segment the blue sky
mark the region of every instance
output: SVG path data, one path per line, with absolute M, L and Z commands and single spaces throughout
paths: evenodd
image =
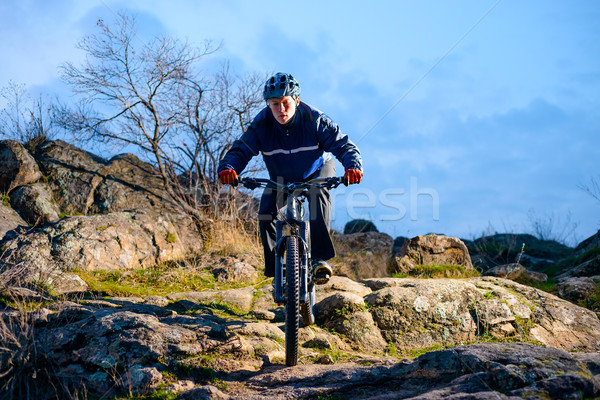
M 67 93 L 59 78 L 58 67 L 66 61 L 77 63 L 84 56 L 74 47 L 83 35 L 95 32 L 97 20 L 113 21 L 115 12 L 124 11 L 137 15 L 138 25 L 145 35 L 166 34 L 201 44 L 206 38 L 222 45 L 220 51 L 206 59 L 207 68 L 226 59 L 237 73 L 290 71 L 302 85 L 302 100 L 328 113 L 359 146 L 364 158 L 365 178 L 361 185 L 336 191 L 333 226 L 339 230 L 350 217 L 371 218 L 381 230 L 392 235 L 412 236 L 433 232 L 468 238 L 495 231 L 531 232 L 532 211 L 538 220 L 552 221 L 557 237 L 569 221 L 579 224 L 571 242 L 585 239 L 600 229 L 600 203 L 577 187 L 600 175 L 600 3 L 596 1 L 395 1 L 309 1 L 296 2 L 238 1 L 123 1 L 101 0 L 75 1 L 5 0 L 0 3 L 0 87 L 10 80 L 27 84 L 33 93 Z

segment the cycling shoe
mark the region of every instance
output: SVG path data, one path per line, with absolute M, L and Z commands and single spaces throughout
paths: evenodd
M 331 276 L 333 276 L 333 271 L 329 264 L 323 260 L 318 259 L 313 261 L 313 280 L 315 284 L 320 285 L 327 284 Z

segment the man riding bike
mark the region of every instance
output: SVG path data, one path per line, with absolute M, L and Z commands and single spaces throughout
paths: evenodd
M 362 178 L 362 159 L 358 148 L 347 136 L 341 132 L 337 124 L 320 111 L 300 101 L 300 86 L 291 74 L 278 73 L 268 79 L 264 86 L 263 96 L 268 106 L 259 112 L 249 127 L 224 156 L 219 165 L 219 179 L 222 184 L 237 185 L 238 173 L 242 172 L 252 157 L 261 152 L 271 180 L 281 183 L 300 182 L 316 178 L 335 177 L 335 163 L 331 154 L 337 158 L 345 169 L 344 178 L 347 184 L 359 183 Z M 310 189 L 308 195 L 310 222 L 310 237 L 314 279 L 315 284 L 325 284 L 333 274 L 332 269 L 326 261 L 335 256 L 335 250 L 330 235 L 331 198 L 328 189 Z M 276 235 L 275 222 L 277 210 L 285 204 L 285 199 L 272 190 L 265 189 L 261 198 L 259 213 L 259 229 L 265 257 L 265 276 L 275 277 L 275 255 Z

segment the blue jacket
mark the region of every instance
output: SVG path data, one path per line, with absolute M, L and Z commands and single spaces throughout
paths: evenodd
M 262 152 L 264 161 L 271 179 L 275 180 L 279 177 L 283 179 L 285 183 L 303 181 L 324 163 L 330 157 L 329 153 L 333 154 L 341 163 L 345 169 L 357 169 L 362 171 L 362 161 L 360 153 L 355 144 L 344 134 L 340 130 L 337 124 L 320 111 L 304 103 L 300 102 L 295 115 L 293 124 L 288 130 L 277 122 L 268 107 L 261 110 L 252 123 L 240 138 L 234 142 L 231 148 L 220 162 L 218 170 L 233 169 L 238 173 L 242 172 L 251 158 Z

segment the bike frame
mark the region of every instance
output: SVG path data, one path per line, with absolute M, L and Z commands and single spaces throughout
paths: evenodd
M 308 221 L 305 220 L 304 203 L 306 199 L 306 193 L 309 189 L 319 187 L 331 189 L 336 187 L 344 182 L 342 177 L 332 177 L 328 178 L 318 178 L 310 181 L 285 184 L 278 183 L 269 179 L 251 178 L 240 178 L 240 184 L 250 189 L 263 188 L 268 188 L 287 195 L 285 210 L 277 214 L 276 229 L 276 243 L 275 250 L 276 254 L 275 279 L 275 302 L 279 304 L 285 304 L 285 269 L 284 254 L 287 242 L 290 236 L 298 236 L 300 245 L 300 301 L 304 303 L 308 302 L 309 293 L 312 286 L 312 276 L 309 272 L 310 266 L 310 251 L 308 233 Z M 283 234 L 287 226 L 290 230 L 290 234 Z
M 284 290 L 284 273 L 286 269 L 284 261 L 284 253 L 287 245 L 287 241 L 292 236 L 297 236 L 299 239 L 299 246 L 300 302 L 307 303 L 308 291 L 312 284 L 312 277 L 309 273 L 310 250 L 307 225 L 308 221 L 304 220 L 304 211 L 305 189 L 301 189 L 300 193 L 293 193 L 288 195 L 285 213 L 285 219 L 276 221 L 276 244 L 275 248 L 276 256 L 275 291 L 275 302 L 280 304 L 285 303 Z M 284 235 L 284 227 L 289 227 L 289 235 Z

